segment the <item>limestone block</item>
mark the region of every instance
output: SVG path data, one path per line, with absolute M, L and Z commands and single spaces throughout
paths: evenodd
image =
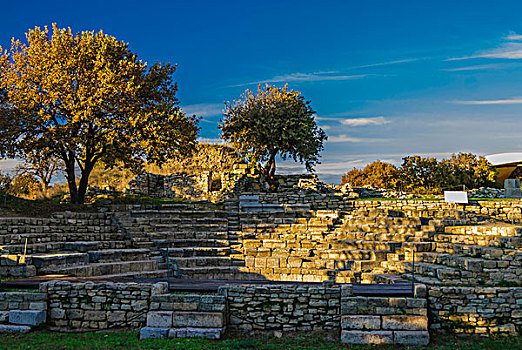
M 224 332 L 224 328 L 179 328 L 177 329 L 170 329 L 168 335 L 169 338 L 201 338 L 212 339 L 216 340 L 221 338 L 221 337 Z
M 419 346 L 428 345 L 430 340 L 428 331 L 394 331 L 394 343 L 397 344 L 415 346 Z
M 381 328 L 381 320 L 380 316 L 353 315 L 343 316 L 341 319 L 341 328 L 344 330 L 377 330 Z
M 169 330 L 169 328 L 160 328 L 146 327 L 142 327 L 140 331 L 140 339 L 162 339 L 167 338 Z
M 0 323 L 5 322 L 9 321 L 8 320 L 9 311 L 0 311 Z
M 185 327 L 208 328 L 222 328 L 224 324 L 223 314 L 214 312 L 173 312 L 173 327 L 177 327 L 181 328 Z
M 0 333 L 28 333 L 31 329 L 32 328 L 28 326 L 10 325 L 1 325 L 0 323 Z
M 46 321 L 46 312 L 43 310 L 10 310 L 9 313 L 9 323 L 21 325 L 34 326 L 42 324 Z
M 393 332 L 389 331 L 341 331 L 341 342 L 347 344 L 393 344 Z
M 428 321 L 427 317 L 423 316 L 411 316 L 401 315 L 399 316 L 393 315 L 389 316 L 382 316 L 382 328 L 390 330 L 417 330 L 422 331 L 428 329 Z
M 159 328 L 168 328 L 172 327 L 173 313 L 172 311 L 151 311 L 153 312 L 148 312 L 147 317 L 147 325 L 148 327 Z

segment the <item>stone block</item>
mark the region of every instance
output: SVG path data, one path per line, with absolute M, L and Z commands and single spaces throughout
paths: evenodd
M 343 316 L 341 319 L 341 328 L 344 330 L 377 330 L 381 328 L 381 320 L 380 316 L 353 315 Z
M 221 338 L 221 337 L 224 332 L 224 328 L 179 328 L 177 329 L 170 329 L 168 336 L 170 338 L 199 338 L 212 339 L 216 340 Z
M 347 344 L 393 344 L 393 332 L 389 331 L 341 331 L 341 342 Z
M 42 324 L 46 321 L 46 312 L 43 310 L 10 310 L 9 313 L 9 323 L 21 325 L 34 326 Z
M 222 328 L 224 325 L 223 313 L 203 312 L 173 312 L 173 321 L 172 323 L 173 327 L 186 328 L 184 327 L 205 328 Z
M 429 344 L 429 331 L 394 331 L 394 343 L 396 344 L 414 346 L 424 346 Z
M 391 315 L 389 316 L 382 316 L 382 328 L 389 330 L 414 330 L 423 331 L 428 329 L 428 319 L 424 316 Z
M 146 327 L 142 327 L 140 331 L 140 339 L 162 339 L 167 338 L 169 330 L 169 328 L 160 328 Z
M 31 329 L 32 328 L 28 326 L 12 325 L 4 325 L 0 324 L 0 333 L 28 333 Z
M 151 311 L 153 312 L 148 312 L 147 317 L 147 326 L 149 327 L 160 328 L 171 328 L 173 323 L 173 312 L 171 311 Z
M 7 322 L 8 320 L 9 315 L 9 311 L 0 311 L 0 323 Z

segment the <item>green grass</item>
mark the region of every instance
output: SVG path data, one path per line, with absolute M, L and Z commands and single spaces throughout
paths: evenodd
M 191 350 L 202 349 L 206 350 L 243 349 L 290 350 L 303 350 L 320 349 L 325 350 L 348 349 L 401 349 L 405 347 L 395 346 L 351 346 L 339 344 L 320 335 L 310 335 L 303 337 L 261 338 L 233 339 L 214 341 L 200 339 L 138 340 L 137 332 L 63 333 L 56 333 L 45 331 L 41 331 L 22 335 L 9 335 L 3 334 L 0 339 L 0 349 L 14 350 L 19 349 L 46 349 L 59 350 L 72 349 L 76 350 L 83 349 L 97 350 L 112 349 L 176 349 Z M 436 336 L 432 338 L 432 343 L 424 349 L 453 350 L 506 349 L 514 350 L 522 348 L 522 338 L 493 338 Z

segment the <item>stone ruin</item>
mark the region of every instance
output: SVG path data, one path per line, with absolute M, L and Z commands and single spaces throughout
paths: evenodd
M 0 218 L 0 246 L 5 246 L 0 261 L 1 276 L 13 278 L 52 275 L 42 278 L 38 293 L 11 292 L 7 289 L 0 292 L 0 331 L 27 331 L 39 324 L 65 330 L 140 329 L 141 338 L 196 337 L 218 338 L 232 334 L 283 334 L 291 332 L 330 332 L 341 335 L 341 342 L 360 344 L 364 343 L 426 345 L 430 336 L 439 332 L 491 335 L 496 334 L 516 335 L 522 332 L 522 225 L 522 201 L 472 201 L 466 205 L 455 205 L 436 200 L 406 199 L 361 199 L 335 188 L 321 185 L 312 177 L 296 177 L 282 183 L 280 194 L 262 191 L 262 184 L 245 168 L 238 168 L 236 174 L 229 174 L 221 184 L 229 195 L 219 202 L 183 203 L 156 205 L 106 205 L 94 213 L 56 213 L 50 218 Z M 187 285 L 215 286 L 202 292 L 186 292 Z M 181 180 L 163 178 L 163 189 L 154 192 L 165 196 L 165 184 Z M 208 178 L 198 183 L 208 190 L 210 174 L 200 174 Z M 159 189 L 158 180 L 149 188 Z

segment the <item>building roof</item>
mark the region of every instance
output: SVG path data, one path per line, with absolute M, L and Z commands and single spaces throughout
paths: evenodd
M 495 154 L 487 155 L 485 157 L 492 165 L 497 167 L 500 166 L 515 166 L 522 163 L 522 152 L 510 152 L 508 153 L 499 153 Z

